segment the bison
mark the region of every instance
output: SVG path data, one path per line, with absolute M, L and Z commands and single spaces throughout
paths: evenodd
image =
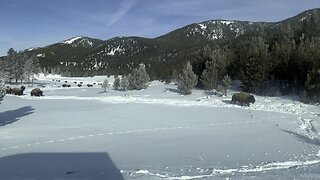
M 23 95 L 23 90 L 24 92 L 25 88 L 26 87 L 22 86 L 19 88 L 12 88 L 11 90 L 11 94 L 21 96 L 19 95 Z
M 6 88 L 6 94 L 12 94 L 12 87 L 11 89 L 8 85 Z
M 253 104 L 255 103 L 255 99 L 254 96 L 248 93 L 242 92 L 238 93 L 233 94 L 232 98 L 231 103 L 234 103 L 239 102 L 241 106 L 245 105 L 249 106 L 251 102 Z
M 93 87 L 93 85 L 91 84 L 87 84 L 87 87 Z
M 82 87 L 82 84 L 78 84 L 78 87 Z
M 31 91 L 31 96 L 35 96 L 38 97 L 43 96 L 43 91 L 38 88 L 36 88 Z

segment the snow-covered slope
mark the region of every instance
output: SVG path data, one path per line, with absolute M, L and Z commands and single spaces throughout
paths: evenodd
M 86 37 L 77 36 L 77 37 L 72 38 L 61 42 L 61 44 L 67 45 L 71 45 L 72 47 L 76 47 L 80 46 L 83 47 L 91 47 L 95 44 L 97 40 Z
M 37 82 L 44 91 L 45 96 L 39 98 L 30 96 L 31 87 L 27 88 L 24 96 L 19 97 L 7 95 L 0 106 L 0 168 L 6 171 L 0 171 L 0 176 L 9 179 L 15 178 L 62 179 L 164 179 L 172 180 L 205 179 L 316 179 L 320 177 L 319 140 L 319 131 L 320 107 L 303 104 L 292 97 L 262 97 L 256 96 L 256 103 L 247 108 L 230 104 L 231 94 L 226 97 L 220 97 L 208 94 L 200 90 L 194 90 L 192 95 L 182 96 L 177 93 L 175 85 L 153 81 L 147 90 L 125 92 L 112 90 L 109 86 L 107 93 L 101 93 L 101 86 L 95 85 L 91 88 L 84 86 L 79 88 L 77 84 L 81 82 L 85 85 L 102 82 L 107 77 L 101 76 L 90 78 L 70 78 L 53 75 L 47 76 L 40 75 Z M 66 81 L 70 84 L 70 88 L 58 87 Z M 110 86 L 114 79 L 109 78 Z M 41 169 L 39 173 L 34 169 Z

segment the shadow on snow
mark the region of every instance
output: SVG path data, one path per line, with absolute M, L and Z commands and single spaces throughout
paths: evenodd
M 107 153 L 101 153 L 33 153 L 19 154 L 0 158 L 0 175 L 1 179 L 47 179 L 103 179 L 122 180 L 124 179 L 122 175 L 110 158 Z
M 34 108 L 30 106 L 26 106 L 19 108 L 20 109 L 6 111 L 4 112 L 0 112 L 0 126 L 5 126 L 5 125 L 13 123 L 19 120 L 20 118 L 31 114 L 34 113 Z
M 165 91 L 169 92 L 178 93 L 179 95 L 180 91 L 178 89 L 172 88 L 166 88 Z
M 315 145 L 320 146 L 320 139 L 314 138 L 316 139 L 313 139 L 305 135 L 300 134 L 296 132 L 288 130 L 282 130 L 282 131 L 294 136 L 301 141 L 307 143 Z

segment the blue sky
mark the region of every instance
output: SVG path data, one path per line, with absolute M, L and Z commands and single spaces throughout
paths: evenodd
M 64 40 L 78 35 L 91 37 L 105 40 L 117 36 L 142 36 L 151 38 L 159 36 L 180 27 L 196 22 L 214 19 L 261 21 L 279 21 L 297 14 L 305 10 L 320 7 L 320 0 L 208 0 L 49 0 L 0 0 L 0 56 L 5 55 L 9 48 L 13 48 L 17 50 L 22 50 L 31 47 L 40 47 Z

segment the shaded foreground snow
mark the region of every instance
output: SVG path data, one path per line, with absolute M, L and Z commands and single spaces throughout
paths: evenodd
M 40 84 L 45 83 L 44 97 L 30 97 L 31 88 L 27 88 L 25 95 L 20 97 L 8 95 L 0 106 L 0 122 L 6 122 L 11 119 L 10 123 L 4 123 L 0 126 L 0 169 L 4 168 L 6 164 L 1 164 L 3 159 L 15 159 L 21 155 L 36 153 L 37 158 L 39 153 L 45 153 L 52 157 L 64 157 L 59 154 L 65 155 L 76 154 L 76 157 L 88 157 L 88 153 L 107 153 L 114 170 L 121 172 L 124 179 L 223 179 L 227 178 L 244 179 L 251 178 L 272 179 L 296 177 L 302 179 L 314 179 L 320 177 L 319 140 L 319 107 L 304 104 L 286 97 L 256 97 L 256 103 L 248 108 L 230 104 L 231 95 L 224 97 L 211 96 L 200 90 L 194 90 L 191 96 L 182 96 L 176 93 L 174 85 L 165 85 L 159 82 L 153 82 L 147 90 L 123 92 L 108 89 L 106 93 L 101 93 L 100 85 L 91 88 L 75 86 L 72 81 L 81 81 L 85 83 L 100 82 L 106 77 L 80 78 L 69 78 L 57 76 L 40 77 Z M 85 164 L 87 160 L 90 166 L 78 166 L 72 163 L 47 173 L 57 178 L 66 179 L 74 178 L 78 179 L 92 177 L 98 179 L 108 170 L 103 169 L 103 163 L 95 164 L 87 159 L 83 161 L 77 161 L 77 164 Z M 22 166 L 20 177 L 42 179 L 32 169 Z M 0 177 L 17 177 L 15 171 L 9 171 L 5 174 L 0 171 Z M 72 84 L 72 88 L 61 88 L 57 87 L 66 80 Z M 23 158 L 12 162 L 27 164 Z M 53 82 L 52 79 L 60 79 L 61 83 Z M 20 111 L 27 107 L 29 111 Z M 57 166 L 64 161 L 57 161 Z

